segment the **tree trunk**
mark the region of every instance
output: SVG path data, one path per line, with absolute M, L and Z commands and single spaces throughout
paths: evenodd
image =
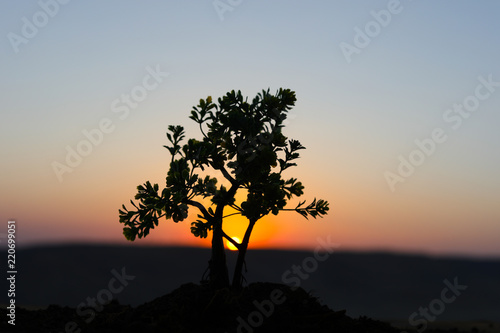
M 226 261 L 226 257 L 223 243 L 222 220 L 218 220 L 213 226 L 212 253 L 209 268 L 210 273 L 209 276 L 210 280 L 210 284 L 213 288 L 218 289 L 229 287 L 229 278 L 227 266 Z
M 241 243 L 241 247 L 238 252 L 238 256 L 233 277 L 232 287 L 235 289 L 239 289 L 242 287 L 243 277 L 242 272 L 249 241 L 252 230 L 256 221 L 257 220 L 250 220 L 249 225 L 246 231 L 242 242 Z
M 234 198 L 235 193 L 239 187 L 239 184 L 233 183 L 229 191 L 226 193 L 224 202 L 218 204 L 214 216 L 212 246 L 212 257 L 209 264 L 210 272 L 210 283 L 213 288 L 217 289 L 229 287 L 229 276 L 226 262 L 226 258 L 223 240 L 223 232 L 222 228 L 224 208 L 229 201 Z

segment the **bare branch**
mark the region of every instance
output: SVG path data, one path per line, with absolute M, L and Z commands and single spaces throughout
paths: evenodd
M 229 173 L 225 168 L 223 165 L 220 169 L 219 167 L 219 169 L 227 180 L 233 185 L 237 182 L 236 181 Z
M 235 215 L 241 215 L 241 212 L 237 212 L 233 213 L 223 216 L 223 218 L 225 218 Z
M 199 127 L 201 132 L 205 138 L 209 138 L 208 137 L 203 130 L 202 126 L 202 122 L 199 122 Z
M 239 250 L 240 250 L 242 245 L 241 244 L 236 242 L 235 240 L 230 237 L 223 231 L 222 232 L 224 238 L 225 238 Z
M 212 217 L 205 207 L 199 202 L 192 200 L 187 200 L 186 203 L 199 209 L 203 215 L 206 220 L 210 220 Z

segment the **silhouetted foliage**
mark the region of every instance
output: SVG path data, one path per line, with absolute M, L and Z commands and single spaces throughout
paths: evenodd
M 288 89 L 279 89 L 274 96 L 269 90 L 260 92 L 250 103 L 240 92 L 231 91 L 218 100 L 218 104 L 213 103 L 210 96 L 200 102 L 191 112 L 190 118 L 198 123 L 202 136 L 201 140 L 191 138 L 183 146 L 184 130 L 183 126 L 169 126 L 166 136 L 170 144 L 163 146 L 171 153 L 171 160 L 166 179 L 166 187 L 159 192 L 159 185 L 148 182 L 139 186 L 135 198 L 138 202 L 130 201 L 135 210 L 129 210 L 124 206 L 119 210 L 124 236 L 130 241 L 147 236 L 163 216 L 176 222 L 186 220 L 190 206 L 198 208 L 197 219 L 191 223 L 191 231 L 195 237 L 205 238 L 212 231 L 212 257 L 209 265 L 210 281 L 214 287 L 226 287 L 229 283 L 223 241 L 224 237 L 239 250 L 232 286 L 240 288 L 242 280 L 242 268 L 252 229 L 257 221 L 270 213 L 276 215 L 281 211 L 295 211 L 307 218 L 325 215 L 329 209 L 327 201 L 314 199 L 309 205 L 302 201 L 294 208 L 285 208 L 288 200 L 302 195 L 304 187 L 296 178 L 283 179 L 283 172 L 296 164 L 295 160 L 299 158 L 298 150 L 305 149 L 298 140 L 288 139 L 282 132 L 283 123 L 296 100 L 295 93 Z M 247 218 L 249 223 L 242 242 L 238 243 L 223 231 L 223 218 L 237 213 Z M 216 178 L 199 175 L 207 168 L 217 170 L 230 185 L 219 185 Z M 239 189 L 247 192 L 246 201 L 235 203 L 235 195 Z M 203 204 L 200 199 L 210 199 L 210 205 Z M 232 209 L 230 214 L 224 215 L 224 208 Z

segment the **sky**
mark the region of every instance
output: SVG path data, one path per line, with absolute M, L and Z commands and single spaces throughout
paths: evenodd
M 118 209 L 135 196 L 137 186 L 149 180 L 163 187 L 170 157 L 165 147 L 167 125 L 184 125 L 188 137 L 200 137 L 194 122 L 187 117 L 200 98 L 217 98 L 234 89 L 252 98 L 263 89 L 289 88 L 296 92 L 297 100 L 283 133 L 305 145 L 297 167 L 288 169 L 286 176 L 298 178 L 305 186 L 304 199 L 321 198 L 330 201 L 330 212 L 324 219 L 308 220 L 291 211 L 259 220 L 250 241 L 250 248 L 313 249 L 327 236 L 343 250 L 377 250 L 441 255 L 500 256 L 500 153 L 500 65 L 500 4 L 495 1 L 348 1 L 249 1 L 245 0 L 171 1 L 98 1 L 39 0 L 0 2 L 0 89 L 1 99 L 0 146 L 0 241 L 6 242 L 7 220 L 16 220 L 17 247 L 78 242 L 126 244 L 118 218 Z M 181 224 L 165 220 L 146 238 L 134 242 L 139 245 L 172 245 L 209 246 L 209 241 L 196 238 L 188 232 L 195 212 Z M 246 221 L 236 217 L 225 223 L 229 235 L 242 237 Z

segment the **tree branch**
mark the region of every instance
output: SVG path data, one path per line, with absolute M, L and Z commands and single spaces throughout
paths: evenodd
M 192 200 L 188 200 L 187 199 L 186 204 L 191 205 L 198 208 L 204 216 L 207 221 L 209 221 L 212 216 L 210 214 L 203 205 L 199 202 Z
M 242 208 L 237 205 L 233 203 L 232 205 L 229 205 L 230 207 L 236 210 L 241 213 L 242 212 Z
M 229 173 L 225 168 L 223 165 L 219 170 L 220 170 L 226 179 L 229 180 L 232 185 L 233 185 L 237 182 L 236 181 Z
M 227 205 L 228 199 L 234 198 L 235 195 L 239 187 L 239 184 L 235 182 L 232 185 L 228 192 L 226 193 L 225 202 L 222 202 L 217 205 L 215 212 L 215 216 L 216 218 L 219 217 L 222 219 L 223 210 L 226 205 Z
M 202 122 L 199 122 L 199 127 L 201 132 L 205 138 L 208 138 L 204 131 L 203 130 L 202 126 Z
M 225 238 L 239 250 L 240 250 L 241 246 L 241 244 L 237 243 L 235 240 L 230 237 L 223 231 L 222 232 L 224 238 Z
M 229 217 L 235 215 L 240 215 L 243 213 L 239 212 L 234 212 L 236 213 L 233 213 L 223 216 L 223 218 Z

